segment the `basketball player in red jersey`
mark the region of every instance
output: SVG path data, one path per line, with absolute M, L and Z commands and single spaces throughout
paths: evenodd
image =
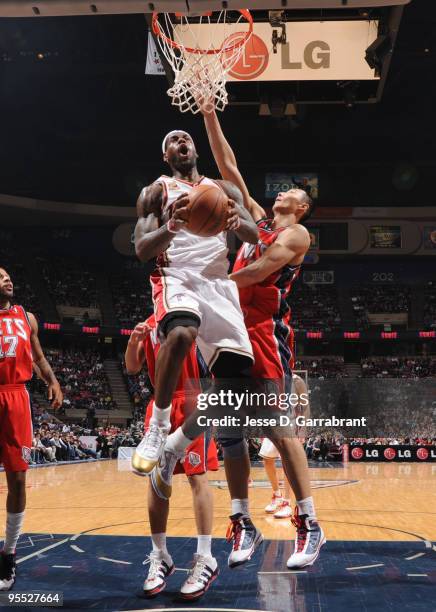
M 253 360 L 252 350 L 239 302 L 237 285 L 228 278 L 229 262 L 227 256 L 226 232 L 207 238 L 194 235 L 184 228 L 190 191 L 194 186 L 212 184 L 223 190 L 229 198 L 230 212 L 226 230 L 235 232 L 240 239 L 253 244 L 257 244 L 258 230 L 249 213 L 245 210 L 240 191 L 229 181 L 214 181 L 199 174 L 197 167 L 197 151 L 190 135 L 181 130 L 174 130 L 165 136 L 162 145 L 164 159 L 171 167 L 172 177 L 162 176 L 142 191 L 137 202 L 138 220 L 135 230 L 135 247 L 137 255 L 142 262 L 158 256 L 157 267 L 151 278 L 154 308 L 161 344 L 156 363 L 155 396 L 149 428 L 137 449 L 132 461 L 133 468 L 137 471 L 150 474 L 153 488 L 160 497 L 167 500 L 171 494 L 171 479 L 175 465 L 186 449 L 205 430 L 190 419 L 168 436 L 173 395 L 181 373 L 183 363 L 195 339 L 209 370 L 213 374 L 215 388 L 228 389 L 224 379 L 238 380 L 249 376 Z M 229 565 L 233 567 L 248 560 L 262 540 L 262 536 L 252 523 L 248 515 L 248 490 L 249 460 L 245 442 L 241 434 L 223 444 L 224 460 L 232 503 L 232 514 L 244 527 L 246 537 L 235 539 L 236 544 L 229 558 Z
M 243 244 L 239 252 L 230 278 L 236 282 L 239 290 L 240 300 L 255 359 L 252 375 L 256 378 L 282 380 L 288 385 L 292 375 L 291 369 L 293 341 L 293 335 L 290 325 L 290 310 L 287 300 L 293 284 L 299 274 L 302 262 L 310 245 L 309 231 L 300 223 L 309 217 L 313 209 L 313 202 L 306 192 L 298 188 L 279 193 L 272 208 L 273 218 L 267 218 L 265 211 L 250 195 L 238 168 L 235 156 L 221 129 L 216 113 L 203 112 L 206 129 L 214 157 L 222 177 L 232 182 L 241 190 L 245 205 L 259 228 L 259 240 L 256 245 Z M 309 471 L 305 452 L 297 437 L 291 438 L 275 437 L 272 430 L 269 436 L 280 453 L 284 471 L 296 497 L 297 505 L 293 519 L 297 532 L 294 552 L 288 560 L 287 567 L 303 567 L 314 563 L 325 541 L 325 536 L 317 520 L 310 485 Z
M 181 598 L 193 601 L 199 599 L 208 589 L 219 573 L 217 562 L 211 551 L 213 512 L 213 496 L 208 484 L 207 471 L 219 469 L 215 441 L 206 433 L 202 433 L 186 450 L 185 455 L 175 468 L 175 473 L 185 473 L 189 481 L 191 488 L 198 535 L 196 552 L 193 566 L 179 593 Z M 153 549 L 150 555 L 150 567 L 143 588 L 146 596 L 153 597 L 166 588 L 166 578 L 174 572 L 174 564 L 166 545 L 166 532 L 169 509 L 169 502 L 158 496 L 151 485 L 148 490 L 148 509 Z M 194 342 L 190 351 L 183 363 L 182 373 L 173 396 L 171 420 L 172 431 L 185 421 L 185 414 L 190 412 L 189 403 L 195 403 L 196 397 L 201 390 L 199 380 L 208 376 L 207 368 Z M 151 383 L 155 385 L 155 363 L 160 347 L 155 316 L 153 315 L 144 322 L 137 325 L 131 335 L 126 349 L 125 360 L 128 373 L 137 374 L 146 362 Z M 146 410 L 145 427 L 148 427 L 152 414 L 153 400 L 151 400 Z
M 42 351 L 38 337 L 38 324 L 33 314 L 26 312 L 22 306 L 13 304 L 13 282 L 5 269 L 0 268 L 0 461 L 3 465 L 6 473 L 8 492 L 6 505 L 7 515 L 3 549 L 0 553 L 0 591 L 6 591 L 12 588 L 16 578 L 16 560 L 15 550 L 22 526 L 26 501 L 25 483 L 32 443 L 32 424 L 30 402 L 25 383 L 31 379 L 33 363 L 37 366 L 41 376 L 48 386 L 48 397 L 54 408 L 61 407 L 63 398 L 60 386 Z

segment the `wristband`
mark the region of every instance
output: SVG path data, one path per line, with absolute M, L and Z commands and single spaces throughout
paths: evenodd
M 167 223 L 166 227 L 169 232 L 173 234 L 176 234 L 178 231 L 178 229 L 175 229 L 176 225 L 176 223 L 172 217 Z

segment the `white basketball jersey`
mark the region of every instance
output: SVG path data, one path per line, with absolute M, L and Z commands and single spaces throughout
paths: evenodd
M 160 255 L 157 262 L 159 267 L 168 268 L 182 268 L 186 270 L 192 269 L 208 276 L 227 276 L 229 263 L 227 257 L 228 252 L 226 240 L 226 233 L 222 232 L 212 237 L 200 237 L 182 228 L 174 236 L 167 250 Z M 199 182 L 194 184 L 183 180 L 163 175 L 156 181 L 162 183 L 164 190 L 162 210 L 162 216 L 169 212 L 175 200 L 182 194 L 187 194 L 198 185 L 213 185 L 220 189 L 216 182 L 204 176 Z

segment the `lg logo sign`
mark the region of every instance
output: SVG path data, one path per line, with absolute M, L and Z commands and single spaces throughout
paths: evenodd
M 355 460 L 359 460 L 363 458 L 364 453 L 361 447 L 356 447 L 352 449 L 351 454 L 352 456 Z
M 244 48 L 239 59 L 229 71 L 229 75 L 234 78 L 240 80 L 253 80 L 259 77 L 267 69 L 270 59 L 268 48 L 263 39 L 253 33 Z M 307 68 L 315 70 L 330 68 L 330 47 L 327 42 L 320 40 L 308 42 L 304 49 L 302 61 L 295 61 L 295 58 L 291 60 L 291 48 L 290 43 L 281 44 L 281 70 L 301 70 L 304 64 Z M 228 48 L 241 40 L 244 36 L 244 32 L 239 32 L 228 37 L 222 45 Z M 233 54 L 229 51 L 228 58 Z
M 257 78 L 264 72 L 268 65 L 269 59 L 269 53 L 264 41 L 258 36 L 253 34 L 245 46 L 239 59 L 229 72 L 229 75 L 239 80 L 249 80 Z M 244 37 L 244 33 L 235 33 L 226 39 L 224 44 L 226 47 L 236 43 Z
M 388 460 L 392 460 L 394 459 L 396 455 L 396 451 L 394 449 L 390 448 L 386 448 L 384 451 L 384 457 Z
M 425 448 L 419 448 L 417 451 L 417 455 L 418 459 L 423 460 L 427 460 L 429 455 L 429 453 L 427 449 Z
M 316 70 L 318 69 L 330 67 L 330 47 L 325 41 L 318 40 L 308 43 L 306 46 L 303 53 L 303 61 L 308 68 Z M 300 70 L 303 66 L 302 61 L 291 61 L 290 43 L 286 43 L 282 45 L 281 54 L 281 59 L 282 69 Z

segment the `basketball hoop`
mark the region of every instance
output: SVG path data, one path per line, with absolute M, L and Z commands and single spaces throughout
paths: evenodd
M 248 9 L 242 9 L 237 12 L 236 19 L 231 20 L 225 10 L 218 13 L 207 12 L 200 15 L 161 13 L 153 12 L 152 29 L 157 38 L 162 52 L 174 71 L 174 84 L 167 92 L 173 105 L 177 106 L 181 112 L 190 111 L 195 114 L 199 112 L 202 105 L 222 111 L 228 103 L 228 96 L 225 87 L 228 73 L 239 59 L 253 31 L 253 19 Z

